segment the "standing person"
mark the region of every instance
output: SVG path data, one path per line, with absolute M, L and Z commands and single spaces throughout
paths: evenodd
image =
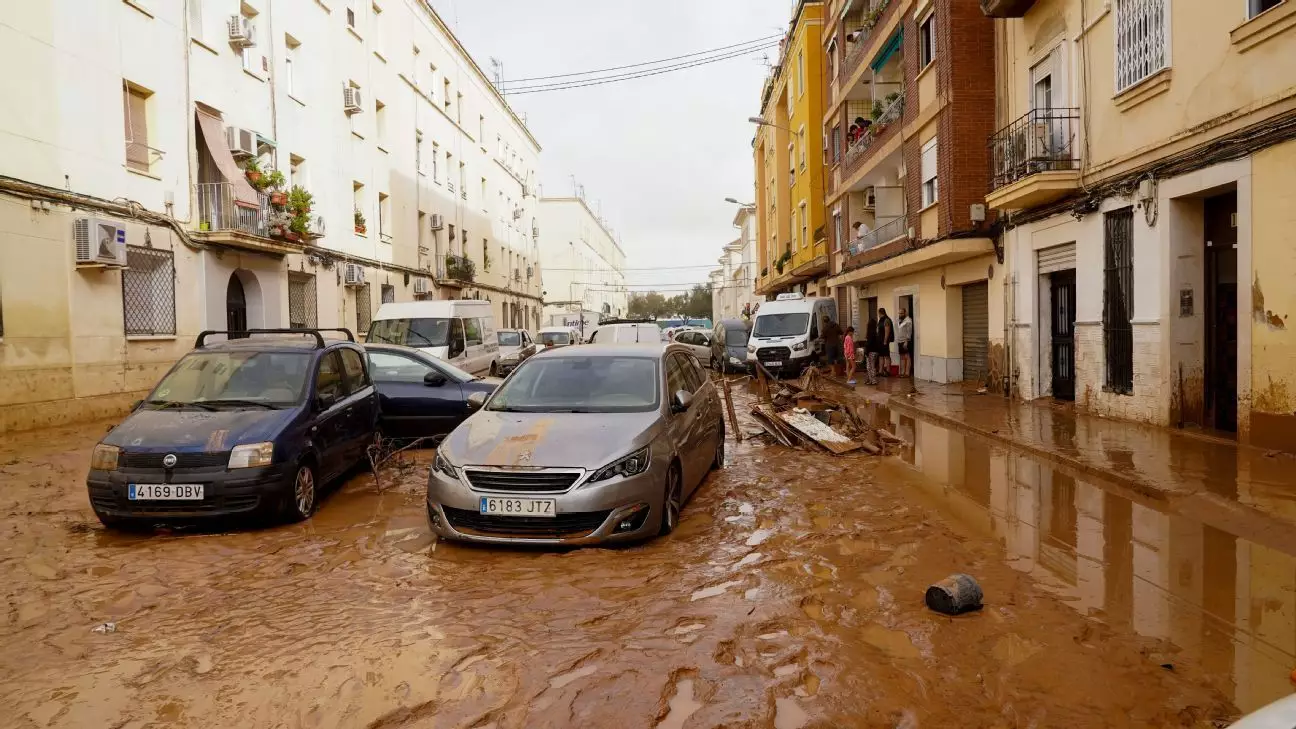
M 886 312 L 885 308 L 879 308 L 878 337 L 877 342 L 880 374 L 884 377 L 889 377 L 891 364 L 890 351 L 890 345 L 895 339 L 895 329 L 892 321 Z
M 900 377 L 912 377 L 912 356 L 913 324 L 912 319 L 907 316 L 907 310 L 902 307 L 899 311 L 899 323 L 897 331 L 897 340 L 900 357 Z
M 846 370 L 847 384 L 852 385 L 857 384 L 854 378 L 856 367 L 856 348 L 854 338 L 855 330 L 853 326 L 848 326 L 845 331 L 843 344 Z
M 841 360 L 842 344 L 842 330 L 837 323 L 826 315 L 822 317 L 820 330 L 824 345 L 825 360 L 833 374 L 837 374 L 837 367 Z
M 876 380 L 878 361 L 877 343 L 878 339 L 878 325 L 877 320 L 874 316 L 870 316 L 865 329 L 864 352 L 866 367 L 866 384 L 873 385 L 877 384 Z

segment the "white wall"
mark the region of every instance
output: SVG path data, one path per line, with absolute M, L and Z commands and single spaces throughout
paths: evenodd
M 624 316 L 628 310 L 624 271 L 625 260 L 623 252 L 613 235 L 581 198 L 546 198 L 540 200 L 541 239 L 541 263 L 545 270 L 545 302 L 564 302 L 581 303 L 585 309 L 599 311 L 609 310 L 614 315 Z M 547 307 L 555 311 L 565 309 L 563 304 Z

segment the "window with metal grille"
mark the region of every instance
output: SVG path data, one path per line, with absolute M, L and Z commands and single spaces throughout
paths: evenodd
M 313 328 L 317 326 L 317 299 L 316 280 L 315 276 L 307 274 L 290 274 L 288 280 L 289 302 L 289 323 L 291 328 Z
M 832 128 L 831 137 L 832 159 L 832 163 L 836 164 L 840 163 L 842 142 L 841 126 L 837 125 Z
M 1123 91 L 1166 67 L 1169 61 L 1167 0 L 1118 0 L 1116 7 L 1116 92 Z
M 394 285 L 384 284 L 381 287 L 381 303 L 395 303 L 395 289 Z
M 356 289 L 357 331 L 361 333 L 367 333 L 369 329 L 372 319 L 372 312 L 370 290 L 370 284 L 367 283 Z
M 1121 394 L 1133 394 L 1132 312 L 1133 302 L 1133 263 L 1132 258 L 1133 208 L 1125 208 L 1105 214 L 1104 259 L 1105 263 L 1103 323 L 1106 379 L 1106 389 Z
M 132 246 L 127 246 L 127 269 L 122 270 L 122 288 L 124 323 L 124 333 L 129 336 L 176 335 L 175 301 L 175 277 L 174 256 L 173 251 Z

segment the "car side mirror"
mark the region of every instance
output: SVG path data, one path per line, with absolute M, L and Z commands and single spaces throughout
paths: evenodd
M 425 376 L 423 380 L 425 386 L 432 387 L 442 387 L 447 383 L 447 379 L 442 373 L 435 371 L 429 371 Z
M 482 392 L 473 392 L 468 396 L 467 401 L 468 408 L 471 410 L 478 410 L 484 405 L 487 398 L 486 394 Z
M 672 412 L 678 413 L 687 411 L 691 405 L 693 398 L 692 394 L 684 390 L 678 390 L 675 394 L 672 400 Z

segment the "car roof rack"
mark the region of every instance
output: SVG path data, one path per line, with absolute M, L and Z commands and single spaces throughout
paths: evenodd
M 253 334 L 288 334 L 313 335 L 316 341 L 316 349 L 323 349 L 326 345 L 322 332 L 340 332 L 345 334 L 348 341 L 353 343 L 357 341 L 350 329 L 342 328 L 331 329 L 327 328 L 274 328 L 272 329 L 219 330 L 205 330 L 197 336 L 194 347 L 199 348 L 204 346 L 206 338 L 210 335 L 224 334 L 228 339 L 243 338 L 235 335 L 249 336 Z

